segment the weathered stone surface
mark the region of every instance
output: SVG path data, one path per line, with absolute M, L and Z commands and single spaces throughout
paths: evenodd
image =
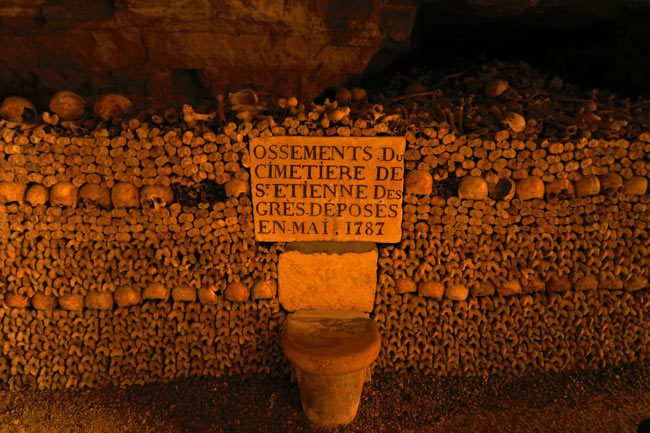
M 486 181 L 482 177 L 476 176 L 464 176 L 460 181 L 458 187 L 458 195 L 460 199 L 482 200 L 488 198 L 488 186 Z
M 254 210 L 255 233 L 257 241 L 350 241 L 397 242 L 401 239 L 402 201 L 405 141 L 404 137 L 325 137 L 274 136 L 263 138 L 255 138 L 250 142 L 251 170 Z
M 280 255 L 278 267 L 279 300 L 283 307 L 289 311 L 304 309 L 345 309 L 370 312 L 373 308 L 376 288 L 377 270 L 377 250 L 374 244 L 362 243 L 340 243 L 320 242 L 318 243 L 296 243 L 288 245 L 288 250 Z
M 142 296 L 141 291 L 139 288 L 132 286 L 122 286 L 117 288 L 114 294 L 114 298 L 117 306 L 121 308 L 139 304 L 142 302 Z
M 431 297 L 442 301 L 444 294 L 444 285 L 438 281 L 430 280 L 428 281 L 423 281 L 418 284 L 418 292 L 420 296 Z
M 375 322 L 364 314 L 354 311 L 309 311 L 303 310 L 288 316 L 282 331 L 281 345 L 286 357 L 295 368 L 301 394 L 301 402 L 306 415 L 311 422 L 322 427 L 333 427 L 351 422 L 356 414 L 368 366 L 377 358 L 381 344 L 380 336 Z
M 114 302 L 113 293 L 106 291 L 101 292 L 89 292 L 86 296 L 85 300 L 85 304 L 86 308 L 93 309 L 104 310 L 108 310 L 112 309 Z
M 427 195 L 431 194 L 433 187 L 433 178 L 431 174 L 427 171 L 421 170 L 414 170 L 407 173 L 404 183 L 405 191 L 410 194 L 421 195 Z
M 197 92 L 196 77 L 213 92 L 255 84 L 261 88 L 287 95 L 295 94 L 304 99 L 314 97 L 327 87 L 341 84 L 351 75 L 360 74 L 373 56 L 386 42 L 394 44 L 408 39 L 415 17 L 416 5 L 405 3 L 390 9 L 397 18 L 390 21 L 384 11 L 386 4 L 373 0 L 350 2 L 328 0 L 316 3 L 304 0 L 287 3 L 278 0 L 241 2 L 235 0 L 167 1 L 132 0 L 121 2 L 102 0 L 87 2 L 80 0 L 43 1 L 29 0 L 23 1 L 9 6 L 0 3 L 0 17 L 4 25 L 14 23 L 21 32 L 0 32 L 0 59 L 7 59 L 7 68 L 13 76 L 26 78 L 37 76 L 39 87 L 48 89 L 79 88 L 85 83 L 93 83 L 97 90 L 124 89 L 125 77 L 133 89 L 163 99 L 179 101 L 182 95 Z

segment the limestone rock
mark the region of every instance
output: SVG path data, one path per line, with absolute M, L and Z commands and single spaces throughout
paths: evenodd
M 452 283 L 447 286 L 445 292 L 445 296 L 449 299 L 456 301 L 462 301 L 466 300 L 469 294 L 469 290 L 466 286 L 459 284 Z
M 138 207 L 140 204 L 140 193 L 138 188 L 133 184 L 126 182 L 118 182 L 111 188 L 111 201 L 114 208 L 127 208 Z
M 13 182 L 8 182 L 2 181 L 0 184 L 0 204 L 4 204 L 14 202 L 19 203 L 23 203 L 24 195 L 25 195 L 26 185 L 24 184 Z
M 25 201 L 33 206 L 44 205 L 48 202 L 49 198 L 49 190 L 45 186 L 38 184 L 32 184 L 27 190 L 25 197 Z
M 106 291 L 100 292 L 90 292 L 86 295 L 85 304 L 86 308 L 92 309 L 103 310 L 108 310 L 112 309 L 114 302 L 113 293 Z
M 172 299 L 176 302 L 195 302 L 197 298 L 197 292 L 195 288 L 188 285 L 181 285 L 173 288 L 171 293 Z
M 404 181 L 404 185 L 406 193 L 418 195 L 430 195 L 433 189 L 433 177 L 428 171 L 420 170 L 413 170 L 407 174 Z
M 516 192 L 516 196 L 522 201 L 526 200 L 535 199 L 543 199 L 545 191 L 545 186 L 543 181 L 539 177 L 533 176 L 529 176 L 529 177 L 522 179 L 517 182 Z
M 142 295 L 140 289 L 131 285 L 125 285 L 117 288 L 114 294 L 114 298 L 116 303 L 118 307 L 122 308 L 140 304 L 142 301 Z
M 31 300 L 32 305 L 34 309 L 42 311 L 47 311 L 52 310 L 56 307 L 58 303 L 57 298 L 53 296 L 49 296 L 42 293 L 36 293 Z
M 600 182 L 597 176 L 593 175 L 589 175 L 583 177 L 575 182 L 575 192 L 578 197 L 583 197 L 587 196 L 596 195 L 600 192 Z
M 417 289 L 416 283 L 412 279 L 408 278 L 401 278 L 396 281 L 395 288 L 396 293 L 401 293 L 399 294 L 415 292 Z
M 170 290 L 166 286 L 161 283 L 156 282 L 152 282 L 147 285 L 143 291 L 143 299 L 148 300 L 167 300 L 170 295 Z
M 78 199 L 78 189 L 75 185 L 70 182 L 64 181 L 53 185 L 50 191 L 50 205 L 55 206 L 59 206 L 76 207 Z
M 350 242 L 342 243 L 330 242 L 290 243 L 285 251 L 279 256 L 278 271 L 279 301 L 288 312 L 303 309 L 316 309 L 353 310 L 371 312 L 374 306 L 377 275 L 377 249 L 374 244 Z
M 30 299 L 26 296 L 17 294 L 12 292 L 5 294 L 5 301 L 6 305 L 12 308 L 25 308 L 29 306 Z
M 430 280 L 428 281 L 423 281 L 418 284 L 418 292 L 420 296 L 431 297 L 442 301 L 444 294 L 444 286 L 441 282 L 437 281 Z
M 648 190 L 648 179 L 644 177 L 637 176 L 626 179 L 623 186 L 623 194 L 640 195 L 644 195 Z
M 481 200 L 488 198 L 488 186 L 486 180 L 479 176 L 465 176 L 460 179 L 458 187 L 458 197 L 462 199 Z
M 273 280 L 259 280 L 254 283 L 252 290 L 252 299 L 256 300 L 261 299 L 271 299 L 275 297 L 277 293 L 277 280 L 271 279 Z
M 77 294 L 65 294 L 67 295 L 60 296 L 58 301 L 61 308 L 65 310 L 74 311 L 82 311 L 84 307 L 84 299 L 83 295 Z

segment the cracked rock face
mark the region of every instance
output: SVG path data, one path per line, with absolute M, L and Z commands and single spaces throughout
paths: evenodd
M 146 0 L 111 1 L 107 0 L 8 0 L 0 5 L 0 79 L 8 88 L 0 91 L 20 90 L 17 83 L 33 83 L 37 90 L 90 87 L 98 91 L 131 88 L 169 102 L 200 88 L 216 93 L 253 84 L 263 89 L 286 95 L 298 95 L 304 98 L 313 97 L 326 87 L 340 84 L 351 75 L 362 73 L 372 55 L 379 50 L 386 37 L 404 38 L 410 34 L 415 5 L 385 7 L 377 0 L 344 1 L 336 0 L 319 1 L 301 0 L 291 2 L 254 0 L 250 2 L 205 0 L 196 1 Z M 379 26 L 383 13 L 395 13 L 396 8 L 412 13 L 401 13 L 401 20 L 391 22 L 384 34 Z

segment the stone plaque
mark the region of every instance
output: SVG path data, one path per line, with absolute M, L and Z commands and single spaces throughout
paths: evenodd
M 405 139 L 401 137 L 314 137 L 279 136 L 253 139 L 250 144 L 252 193 L 253 197 L 255 232 L 257 241 L 313 241 L 330 240 L 345 241 L 358 240 L 387 243 L 400 241 L 401 235 Z

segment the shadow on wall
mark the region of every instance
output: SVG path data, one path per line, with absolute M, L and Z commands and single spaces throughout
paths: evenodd
M 515 15 L 500 11 L 481 14 L 477 7 L 441 7 L 439 2 L 430 2 L 419 6 L 413 38 L 413 48 L 398 54 L 386 47 L 373 58 L 367 72 L 369 78 L 385 75 L 387 67 L 399 70 L 415 65 L 435 68 L 450 68 L 449 73 L 460 72 L 465 64 L 483 59 L 522 60 L 541 70 L 560 77 L 585 89 L 607 89 L 632 98 L 641 97 L 650 98 L 650 24 L 650 3 L 637 2 L 643 8 L 635 10 L 622 8 L 606 1 L 593 2 L 594 7 L 585 7 L 573 10 L 569 6 L 575 2 L 566 2 L 565 6 L 542 7 L 552 2 L 540 1 L 539 7 L 532 7 Z

